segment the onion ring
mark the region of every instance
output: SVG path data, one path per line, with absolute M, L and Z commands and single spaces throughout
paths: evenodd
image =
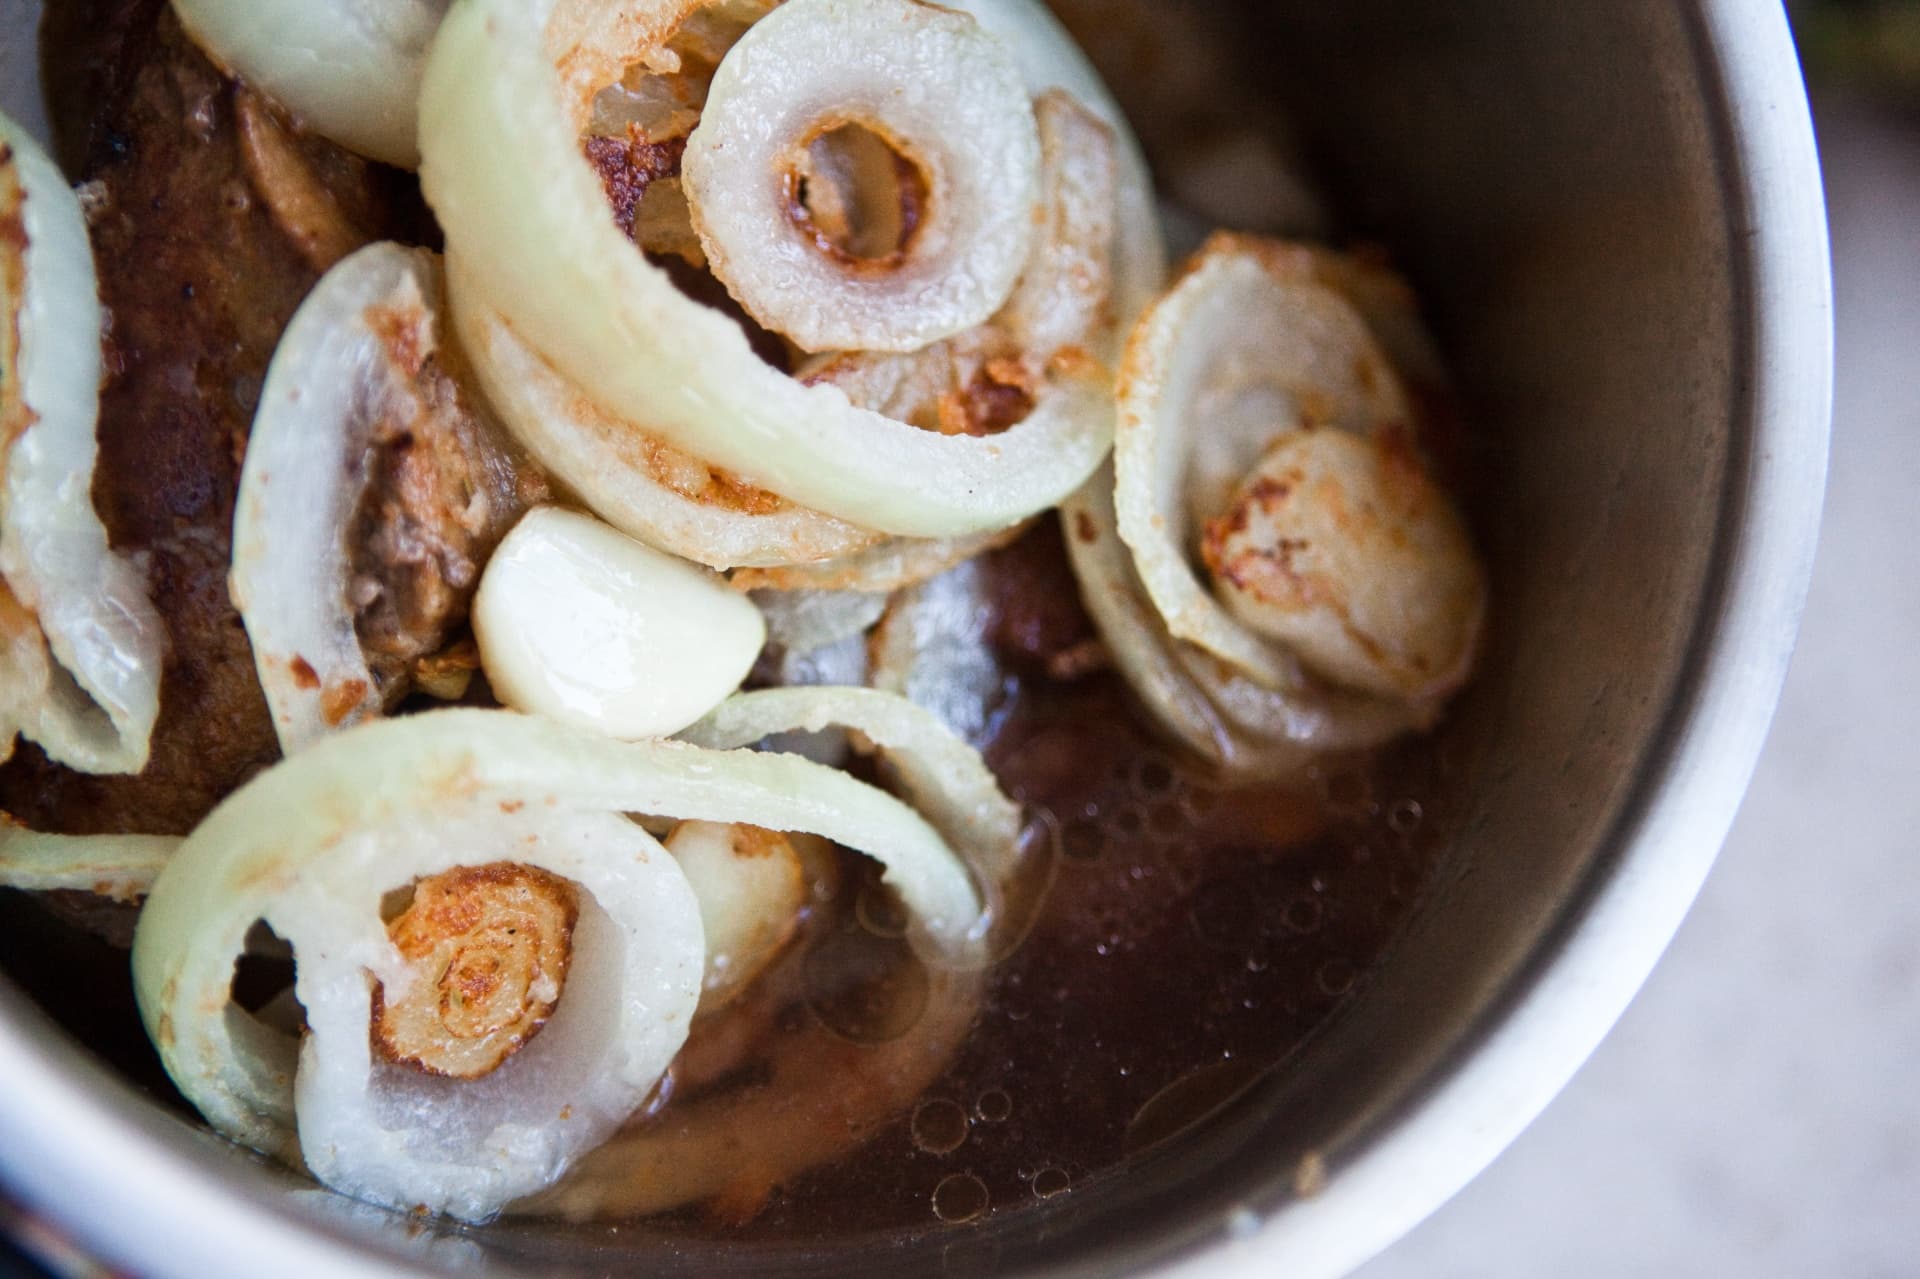
M 623 237 L 608 214 L 598 180 L 577 146 L 578 127 L 565 110 L 567 89 L 613 68 L 632 45 L 613 47 L 612 18 L 604 9 L 568 13 L 549 30 L 551 6 L 472 0 L 451 12 L 428 57 L 422 99 L 423 186 L 446 232 L 456 313 L 479 304 L 498 308 L 521 336 L 602 408 L 790 500 L 883 532 L 940 538 L 1003 528 L 1059 500 L 1091 473 L 1111 441 L 1103 373 L 1094 363 L 1056 363 L 1027 420 L 992 439 L 940 437 L 853 407 L 835 387 L 803 387 L 757 359 L 732 321 L 687 299 Z
M 721 62 L 685 154 L 683 176 L 694 222 L 713 270 L 754 318 L 808 350 L 912 351 L 980 324 L 1003 305 L 1028 257 L 1038 179 L 1039 139 L 1027 96 L 1004 46 L 967 15 L 914 0 L 789 0 L 744 35 Z M 901 245 L 885 257 L 855 257 L 828 244 L 804 215 L 798 175 L 810 140 L 848 125 L 863 125 L 919 171 L 927 187 L 926 209 Z
M 632 965 L 622 1012 L 604 1018 L 641 1036 L 623 1059 L 592 1052 L 583 1064 L 619 1087 L 573 1121 L 600 1136 L 638 1102 L 677 1045 L 699 987 L 699 908 L 670 857 L 636 855 L 655 847 L 641 829 L 610 816 L 625 811 L 811 832 L 875 857 L 914 918 L 914 935 L 930 957 L 963 964 L 978 948 L 983 912 L 962 864 L 922 818 L 879 790 L 793 757 L 707 750 L 679 742 L 621 743 L 508 712 L 449 710 L 366 724 L 331 737 L 265 772 L 233 795 L 188 839 L 155 884 L 136 933 L 133 967 L 142 1017 L 175 1082 L 216 1129 L 291 1163 L 300 1156 L 330 1184 L 372 1200 L 480 1218 L 554 1176 L 580 1146 L 536 1127 L 516 1153 L 487 1134 L 517 1131 L 486 1093 L 476 1098 L 480 1117 L 426 1107 L 447 1130 L 408 1138 L 408 1115 L 369 1110 L 368 980 L 391 970 L 393 953 L 377 913 L 382 891 L 413 875 L 438 873 L 488 849 L 571 879 L 619 926 L 653 921 L 607 961 Z M 292 1044 L 229 1003 L 232 961 L 258 918 L 295 946 L 298 995 L 328 1062 L 304 1050 L 296 1072 Z M 501 1069 L 526 1061 L 560 1030 L 566 1002 L 541 1037 Z M 595 856 L 610 841 L 635 853 Z M 556 1072 L 566 1084 L 580 1081 L 579 1067 Z M 325 1136 L 310 1135 L 308 1114 L 318 1115 Z M 396 1094 L 427 1104 L 418 1087 Z M 550 841 L 554 821 L 573 835 Z

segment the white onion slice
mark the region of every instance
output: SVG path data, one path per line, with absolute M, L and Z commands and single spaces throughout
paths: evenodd
M 681 735 L 684 740 L 714 749 L 740 748 L 776 734 L 841 727 L 855 730 L 871 743 L 894 769 L 915 810 L 927 819 L 960 855 L 983 888 L 995 891 L 1014 870 L 1021 822 L 1020 808 L 1004 793 L 978 753 L 928 710 L 900 696 L 869 688 L 797 687 L 753 691 L 728 699 Z
M 941 437 L 854 407 L 833 387 L 804 387 L 760 361 L 731 319 L 687 299 L 623 237 L 608 215 L 599 181 L 577 147 L 577 129 L 563 108 L 564 86 L 549 57 L 580 65 L 594 63 L 593 48 L 572 44 L 550 51 L 543 21 L 549 9 L 508 0 L 474 0 L 452 11 L 429 55 L 422 95 L 423 183 L 447 236 L 456 311 L 483 305 L 499 309 L 524 339 L 602 408 L 792 501 L 884 532 L 939 538 L 1001 528 L 1056 502 L 1090 474 L 1110 442 L 1103 372 L 1091 362 L 1056 363 L 1032 413 L 1019 426 L 992 438 Z M 577 14 L 569 29 L 606 35 Z
M 1297 768 L 1317 755 L 1374 747 L 1406 733 L 1430 727 L 1440 710 L 1436 702 L 1368 698 L 1292 681 L 1289 687 L 1274 690 L 1241 675 L 1225 662 L 1170 637 L 1155 611 L 1117 528 L 1109 468 L 1061 507 L 1069 555 L 1086 605 L 1116 665 L 1140 699 L 1169 732 L 1202 757 L 1234 772 L 1278 773 Z
M 1116 324 L 1114 267 L 1120 185 L 1119 157 L 1113 131 L 1063 91 L 1055 89 L 1036 99 L 1034 108 L 1043 155 L 1042 224 L 1018 284 L 995 321 L 1022 350 L 1043 359 L 1070 344 L 1085 344 L 1097 352 L 1106 349 L 1103 340 Z
M 1110 342 L 1094 351 L 1101 359 L 1117 360 L 1119 348 L 1137 315 L 1161 289 L 1166 273 L 1165 250 L 1147 164 L 1126 118 L 1082 50 L 1040 0 L 949 0 L 948 7 L 969 13 L 1008 48 L 1020 70 L 1030 95 L 1043 100 L 1051 90 L 1060 90 L 1107 126 L 1119 146 L 1119 185 Z
M 1139 577 L 1170 634 L 1204 648 L 1269 687 L 1284 687 L 1291 677 L 1287 656 L 1229 617 L 1196 576 L 1189 557 L 1201 521 L 1224 512 L 1233 490 L 1275 437 L 1308 424 L 1361 432 L 1410 420 L 1398 377 L 1356 310 L 1334 290 L 1315 281 L 1307 256 L 1261 251 L 1250 242 L 1215 237 L 1174 287 L 1143 316 L 1130 339 L 1119 382 L 1120 424 L 1115 453 L 1116 501 L 1121 535 L 1133 552 Z
M 16 730 L 35 740 L 55 759 L 83 772 L 134 773 L 144 767 L 158 707 L 164 634 L 140 571 L 113 552 L 91 499 L 102 361 L 102 317 L 84 215 L 59 170 L 24 130 L 0 115 L 0 265 L 0 580 L 7 598 L 0 610 L 9 688 L 0 691 L 0 734 L 10 746 Z
M 557 507 L 542 507 L 527 514 L 504 539 L 488 563 L 473 603 L 472 621 L 484 668 L 494 691 L 506 705 L 620 738 L 665 736 L 686 727 L 740 686 L 766 641 L 765 621 L 751 602 L 705 571 L 640 543 L 589 517 Z
M 705 822 L 683 822 L 670 833 L 664 844 L 679 863 L 698 901 L 707 945 L 700 1013 L 710 1012 L 735 998 L 791 942 L 810 891 L 804 864 L 792 842 L 785 835 L 746 825 Z
M 416 117 L 422 58 L 450 0 L 173 0 L 183 25 L 216 63 L 286 106 L 317 132 L 358 153 L 407 169 L 417 163 Z
M 961 963 L 975 952 L 982 908 L 960 862 L 924 819 L 878 789 L 793 757 L 705 750 L 680 742 L 621 743 L 513 712 L 448 710 L 365 724 L 326 739 L 259 776 L 220 806 L 186 842 L 155 884 L 137 930 L 132 964 L 143 1020 L 176 1084 L 219 1131 L 291 1162 L 298 1157 L 360 1196 L 480 1218 L 557 1171 L 576 1145 L 556 1100 L 555 1086 L 610 1087 L 577 1122 L 601 1136 L 604 1118 L 639 1101 L 678 1042 L 698 991 L 701 940 L 697 905 L 675 865 L 636 827 L 607 816 L 632 812 L 812 832 L 880 860 L 930 956 Z M 581 886 L 612 921 L 606 967 L 618 979 L 601 988 L 574 972 L 552 1023 L 489 1080 L 526 1060 L 533 1075 L 542 1042 L 579 1043 L 556 1035 L 572 995 L 605 1036 L 514 1098 L 481 1091 L 469 1112 L 458 1097 L 388 1091 L 419 1105 L 382 1108 L 369 1094 L 368 972 L 390 973 L 394 955 L 378 915 L 382 892 L 415 876 L 497 859 L 543 867 Z M 295 946 L 298 995 L 327 1059 L 294 1061 L 293 1046 L 229 1003 L 232 962 L 258 918 Z M 549 1106 L 537 1123 L 519 1127 L 511 1105 L 529 1095 Z M 318 1110 L 331 1150 L 309 1148 L 309 1106 Z M 502 1132 L 525 1137 L 518 1147 L 491 1140 Z
M 524 446 L 601 518 L 651 545 L 713 568 L 780 566 L 829 559 L 854 553 L 880 540 L 878 534 L 792 504 L 726 476 L 655 435 L 606 415 L 516 336 L 510 325 L 488 307 L 467 307 L 454 311 L 462 342 L 491 403 Z
M 790 0 L 757 24 L 729 51 L 714 77 L 700 122 L 689 138 L 682 171 L 694 220 L 712 268 L 754 318 L 811 352 L 837 349 L 911 351 L 982 323 L 1004 303 L 1028 255 L 1040 152 L 1033 114 L 1008 50 L 967 15 L 916 0 Z M 798 186 L 811 139 L 842 126 L 863 126 L 919 170 L 927 189 L 926 211 L 892 256 L 861 259 L 831 252 L 797 214 Z
M 36 832 L 19 825 L 0 812 L 0 887 L 35 891 L 72 890 L 88 892 L 120 901 L 133 901 L 147 895 L 157 875 L 182 842 L 178 837 L 126 835 L 71 836 Z
M 374 431 L 386 413 L 419 413 L 391 337 L 373 326 L 376 307 L 402 324 L 407 350 L 431 349 L 434 339 L 433 303 L 441 294 L 439 272 L 430 252 L 379 242 L 354 253 L 323 277 L 296 311 L 275 350 L 252 426 L 236 501 L 231 592 L 251 642 L 258 676 L 282 747 L 291 754 L 331 731 L 381 713 L 383 693 L 367 662 L 348 595 L 352 566 L 347 530 L 365 487 Z

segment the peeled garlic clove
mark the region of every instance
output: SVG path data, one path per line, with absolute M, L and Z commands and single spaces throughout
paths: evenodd
M 190 35 L 226 71 L 281 103 L 319 133 L 360 154 L 408 169 L 417 164 L 416 104 L 425 52 L 450 0 L 175 0 L 174 8 Z
M 1469 668 L 1486 596 L 1484 576 L 1453 504 L 1428 476 L 1408 440 L 1393 432 L 1369 439 L 1318 429 L 1287 436 L 1275 444 L 1241 486 L 1228 509 L 1206 526 L 1202 552 L 1221 598 L 1243 624 L 1289 648 L 1315 673 L 1342 685 L 1386 696 L 1426 698 L 1456 689 Z
M 1011 55 L 971 17 L 916 0 L 791 0 L 748 30 L 722 61 L 686 150 L 683 172 L 689 203 L 711 267 L 751 315 L 805 349 L 913 350 L 981 323 L 1002 305 L 1016 282 L 1032 236 L 1040 148 L 1033 116 Z M 825 205 L 835 192 L 847 203 L 895 204 L 895 243 L 865 246 L 836 234 L 829 221 L 860 220 L 860 208 L 830 220 Z M 879 160 L 834 173 L 834 146 L 864 132 Z M 894 166 L 924 187 L 924 200 L 891 190 Z
M 765 642 L 765 620 L 749 600 L 710 574 L 642 544 L 584 515 L 549 506 L 529 513 L 502 542 L 485 569 L 472 612 L 484 670 L 496 694 L 509 706 L 624 739 L 666 735 L 686 727 L 740 686 Z
M 77 199 L 52 161 L 21 128 L 0 115 L 0 597 L 0 733 L 9 748 L 16 730 L 38 742 L 53 759 L 87 773 L 133 773 L 144 767 L 157 714 L 165 633 L 137 568 L 114 553 L 91 499 L 100 385 L 102 316 L 85 221 Z
M 692 821 L 679 824 L 665 840 L 665 847 L 676 857 L 698 901 L 707 944 L 701 1011 L 711 1011 L 732 999 L 777 956 L 794 934 L 809 892 L 801 856 L 786 835 L 749 825 Z

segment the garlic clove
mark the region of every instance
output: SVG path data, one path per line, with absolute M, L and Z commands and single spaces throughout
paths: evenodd
M 505 538 L 486 568 L 471 614 L 483 667 L 496 695 L 509 706 L 624 739 L 669 735 L 693 723 L 740 685 L 765 642 L 765 620 L 752 602 L 693 565 L 654 550 L 585 515 L 549 506 L 532 512 Z

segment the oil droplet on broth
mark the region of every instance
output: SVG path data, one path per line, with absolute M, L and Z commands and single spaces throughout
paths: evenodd
M 808 1008 L 828 1030 L 861 1044 L 887 1042 L 905 1035 L 919 1022 L 929 1003 L 930 979 L 926 969 L 902 939 L 878 937 L 855 925 L 827 936 L 809 952 L 805 962 L 804 983 Z
M 1336 958 L 1325 961 L 1316 972 L 1316 983 L 1322 993 L 1330 997 L 1337 997 L 1348 992 L 1354 984 L 1357 974 L 1354 965 L 1345 959 Z
M 1035 1196 L 1042 1199 L 1050 1198 L 1068 1190 L 1071 1185 L 1071 1178 L 1067 1172 L 1057 1167 L 1048 1167 L 1040 1170 L 1033 1177 L 1031 1187 Z
M 909 1130 L 916 1148 L 928 1154 L 943 1155 L 958 1149 L 966 1140 L 970 1123 L 965 1111 L 958 1103 L 944 1099 L 932 1099 L 923 1102 L 915 1109 Z
M 932 1210 L 940 1220 L 949 1224 L 960 1224 L 976 1219 L 985 1213 L 989 1205 L 989 1195 L 986 1185 L 977 1177 L 969 1173 L 958 1173 L 947 1176 L 937 1184 L 932 1194 Z
M 1012 1099 L 1008 1093 L 999 1089 L 991 1089 L 981 1094 L 975 1104 L 975 1116 L 983 1123 L 1000 1123 L 1008 1119 L 1012 1113 Z
M 1420 824 L 1424 816 L 1424 808 L 1417 799 L 1404 798 L 1394 802 L 1388 809 L 1387 818 L 1388 827 L 1393 833 L 1404 836 L 1412 833 Z

